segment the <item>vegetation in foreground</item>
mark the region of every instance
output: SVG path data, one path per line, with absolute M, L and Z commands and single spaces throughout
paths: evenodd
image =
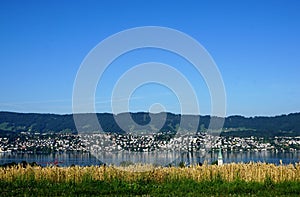
M 77 195 L 84 196 L 111 195 L 140 195 L 163 196 L 194 196 L 231 195 L 246 196 L 250 195 L 261 196 L 280 196 L 284 195 L 293 196 L 299 196 L 300 192 L 300 164 L 283 166 L 276 166 L 272 164 L 254 163 L 248 164 L 227 164 L 222 166 L 210 165 L 196 166 L 187 168 L 169 167 L 138 166 L 120 167 L 107 167 L 103 166 L 81 167 L 76 166 L 64 168 L 60 167 L 48 167 L 44 168 L 37 166 L 34 167 L 28 166 L 24 168 L 20 166 L 8 168 L 0 168 L 0 188 L 1 196 L 73 196 Z

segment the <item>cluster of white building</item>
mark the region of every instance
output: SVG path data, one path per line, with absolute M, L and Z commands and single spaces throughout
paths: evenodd
M 151 152 L 157 150 L 167 151 L 169 150 L 183 152 L 192 152 L 212 150 L 215 151 L 222 147 L 222 151 L 296 151 L 300 150 L 300 137 L 276 137 L 272 138 L 250 137 L 232 137 L 214 136 L 202 134 L 188 134 L 175 135 L 171 133 L 141 134 L 137 135 L 131 134 L 101 133 L 73 135 L 75 134 L 35 134 L 23 133 L 13 137 L 0 137 L 0 152 L 9 152 L 13 151 L 26 152 L 47 152 L 70 151 L 84 151 L 109 152 L 127 150 L 125 151 L 140 152 Z
M 139 152 L 150 152 L 156 150 L 160 150 L 185 151 L 189 152 L 205 150 L 217 150 L 222 147 L 222 151 L 295 151 L 300 150 L 300 137 L 277 137 L 273 138 L 249 137 L 242 138 L 240 137 L 229 137 L 205 135 L 201 134 L 193 135 L 188 134 L 186 135 L 179 135 L 171 136 L 167 134 L 167 137 L 162 134 L 132 135 L 131 134 L 127 135 L 103 133 L 104 134 L 82 134 L 81 139 L 88 149 L 95 151 L 119 151 L 123 150 Z
M 72 151 L 86 151 L 85 146 L 81 142 L 79 136 L 70 134 L 41 134 L 37 133 L 37 134 L 22 133 L 15 136 L 7 137 L 0 137 L 0 152 L 49 152 Z

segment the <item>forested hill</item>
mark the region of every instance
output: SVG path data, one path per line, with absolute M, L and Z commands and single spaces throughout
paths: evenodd
M 291 114 L 271 117 L 252 117 L 248 118 L 241 116 L 230 116 L 226 118 L 222 135 L 237 136 L 300 136 L 300 113 L 295 113 Z M 68 132 L 77 133 L 72 114 L 66 115 L 49 114 L 27 113 L 0 112 L 0 134 L 8 134 L 22 132 L 56 133 L 61 132 Z M 210 116 L 181 115 L 171 113 L 161 114 L 151 114 L 152 118 L 155 117 L 158 119 L 166 115 L 166 121 L 160 131 L 175 131 L 180 123 L 182 116 L 187 119 L 193 120 L 200 117 L 200 121 L 198 131 L 205 131 L 208 127 L 210 119 Z M 124 114 L 115 115 L 108 113 L 99 113 L 97 116 L 102 128 L 105 132 L 114 132 L 123 133 L 124 131 L 119 127 L 114 118 L 115 116 L 121 119 Z M 135 122 L 141 125 L 147 125 L 146 129 L 151 132 L 157 132 L 160 127 L 154 123 L 149 125 L 150 117 L 148 113 L 140 112 L 138 113 L 129 113 Z M 96 127 L 90 122 L 90 114 L 80 114 L 80 115 L 84 121 L 79 131 L 94 131 Z M 139 128 L 129 124 L 126 126 L 131 131 L 137 131 Z M 189 124 L 183 126 L 185 130 L 190 130 L 192 129 Z

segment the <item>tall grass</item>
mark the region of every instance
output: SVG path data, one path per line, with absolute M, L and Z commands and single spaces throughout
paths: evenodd
M 105 181 L 109 182 L 118 180 L 128 182 L 137 182 L 141 181 L 146 182 L 160 182 L 184 180 L 188 179 L 198 182 L 220 180 L 228 182 L 232 182 L 238 180 L 248 182 L 264 182 L 267 180 L 277 183 L 287 181 L 300 182 L 300 163 L 293 165 L 281 165 L 277 166 L 273 164 L 260 163 L 238 164 L 232 163 L 220 166 L 214 165 L 195 166 L 182 168 L 174 167 L 158 167 L 138 165 L 125 167 L 103 166 L 79 167 L 80 166 L 70 167 L 29 167 L 23 168 L 19 166 L 8 168 L 0 168 L 0 181 L 10 182 L 19 181 L 48 181 L 57 183 L 66 182 L 80 183 L 87 181 Z M 140 168 L 144 168 L 141 170 L 137 170 Z

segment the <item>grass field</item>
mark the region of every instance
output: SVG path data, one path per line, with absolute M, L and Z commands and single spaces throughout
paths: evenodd
M 4 168 L 0 168 L 0 190 L 1 196 L 79 196 L 120 195 L 124 196 L 128 195 L 173 196 L 253 196 L 300 196 L 300 164 L 276 166 L 272 164 L 254 163 L 248 164 L 228 164 L 220 166 L 214 165 L 207 165 L 190 167 L 186 168 L 172 167 L 134 166 L 124 167 L 107 167 L 103 166 L 81 167 L 48 167 L 44 168 L 40 167 L 30 167 L 24 168 L 20 167 Z

